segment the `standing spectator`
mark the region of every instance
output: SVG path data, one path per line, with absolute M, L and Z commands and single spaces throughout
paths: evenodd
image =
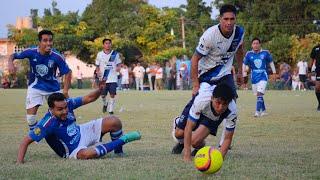
M 248 90 L 248 81 L 249 77 L 247 72 L 245 71 L 243 71 L 242 74 L 243 78 L 243 82 L 242 86 L 243 90 Z M 245 68 L 245 65 L 243 63 L 242 70 L 246 69 Z
M 292 89 L 294 92 L 297 88 L 297 86 L 300 91 L 300 84 L 299 75 L 297 70 L 294 70 L 292 76 Z
M 306 61 L 304 60 L 300 60 L 297 64 L 299 77 L 301 84 L 301 89 L 305 91 L 306 90 L 305 85 L 307 79 L 308 65 Z
M 92 88 L 98 88 L 99 82 L 99 77 L 97 72 L 95 68 L 93 75 L 93 79 Z
M 152 88 L 154 91 L 155 87 L 155 83 L 156 69 L 156 63 L 152 63 L 152 65 L 150 67 L 151 76 Z
M 154 87 L 152 83 L 152 71 L 151 73 L 152 69 L 151 71 L 151 66 L 149 63 L 148 66 L 146 69 L 146 71 L 148 79 L 149 86 L 150 90 L 154 90 Z
M 128 90 L 129 88 L 129 73 L 127 65 L 122 65 L 124 66 L 120 69 L 121 77 L 122 75 L 121 81 L 122 89 L 124 90 Z
M 144 67 L 141 66 L 140 63 L 137 63 L 137 66 L 133 69 L 133 73 L 135 78 L 136 86 L 136 90 L 139 90 L 139 87 L 143 92 L 143 82 L 145 70 Z
M 78 89 L 82 89 L 83 81 L 82 83 L 83 73 L 81 71 L 79 66 L 77 66 L 77 87 Z
M 170 71 L 169 82 L 169 84 L 168 89 L 171 90 L 176 90 L 176 74 L 177 74 L 176 70 L 175 65 L 172 65 L 172 67 Z
M 188 87 L 189 73 L 187 65 L 185 63 L 181 63 L 179 71 L 180 81 L 181 79 L 180 86 L 180 90 L 184 90 L 188 89 Z
M 117 80 L 118 78 L 116 73 L 120 71 L 121 61 L 119 53 L 116 51 L 112 50 L 112 40 L 110 39 L 105 38 L 102 42 L 103 50 L 101 51 L 97 54 L 96 63 L 96 68 L 97 72 L 101 78 L 101 81 L 103 81 L 107 84 L 101 94 L 101 95 L 103 106 L 102 110 L 104 114 L 108 109 L 109 114 L 114 114 L 115 99 L 117 87 Z M 109 92 L 110 96 L 110 98 L 107 102 L 106 97 Z
M 3 72 L 0 68 L 0 82 L 2 82 Z M 0 88 L 2 88 L 2 83 L 0 83 Z
M 158 90 L 162 90 L 163 88 L 163 81 L 162 83 L 163 79 L 163 68 L 159 65 L 161 64 L 157 63 L 156 70 L 156 77 L 155 75 L 156 81 L 156 89 Z
M 311 66 L 315 65 L 315 71 L 316 75 L 315 82 L 315 92 L 318 102 L 318 104 L 317 111 L 320 112 L 320 44 L 317 44 L 312 50 L 311 55 L 310 53 L 311 62 Z
M 164 72 L 165 86 L 166 87 L 164 88 L 169 89 L 169 84 L 170 78 L 171 74 L 170 76 L 170 72 L 172 68 L 172 67 L 169 61 L 166 61 L 164 70 L 165 74 Z

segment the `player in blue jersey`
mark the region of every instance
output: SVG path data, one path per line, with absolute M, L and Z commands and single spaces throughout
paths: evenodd
M 253 93 L 257 96 L 256 109 L 256 110 L 253 116 L 258 117 L 266 115 L 266 109 L 263 96 L 265 94 L 265 90 L 267 85 L 268 77 L 268 66 L 269 64 L 271 68 L 274 75 L 276 72 L 272 57 L 269 51 L 261 49 L 261 40 L 258 38 L 254 38 L 252 41 L 252 50 L 247 52 L 244 59 L 244 68 L 246 68 L 242 71 L 248 72 L 250 68 L 251 70 L 251 77 L 252 87 Z
M 224 136 L 223 142 L 220 149 L 224 157 L 225 156 L 231 144 L 236 124 L 237 117 L 236 106 L 234 99 L 234 92 L 232 88 L 228 85 L 224 84 L 220 84 L 216 86 L 212 86 L 210 91 L 213 94 L 208 94 L 207 96 L 200 99 L 196 99 L 190 109 L 187 119 L 183 118 L 177 118 L 174 123 L 175 129 L 173 133 L 173 136 L 175 140 L 184 144 L 184 160 L 187 161 L 191 160 L 191 155 L 195 155 L 198 149 L 204 146 L 206 137 L 211 134 L 211 135 L 216 136 L 217 130 L 220 124 L 223 123 L 224 127 Z M 191 146 L 195 148 L 191 154 Z
M 121 60 L 118 52 L 111 49 L 112 47 L 112 40 L 110 39 L 105 38 L 102 42 L 103 46 L 103 50 L 101 51 L 97 54 L 96 62 L 96 71 L 100 77 L 100 80 L 105 82 L 106 84 L 105 88 L 101 95 L 103 106 L 102 110 L 104 114 L 108 109 L 109 114 L 113 114 L 114 112 L 115 100 L 117 85 L 118 77 L 117 72 L 120 72 L 121 64 Z M 110 97 L 109 101 L 105 100 L 107 95 L 109 91 Z
M 310 55 L 311 61 L 312 59 L 311 66 L 314 65 L 315 67 L 316 79 L 315 88 L 315 92 L 318 103 L 317 111 L 319 111 L 320 113 L 320 44 L 317 44 L 312 50 Z
M 46 97 L 54 92 L 60 92 L 60 85 L 57 79 L 56 74 L 56 70 L 58 69 L 60 73 L 60 76 L 65 75 L 63 93 L 66 96 L 68 96 L 68 91 L 70 86 L 71 76 L 71 71 L 66 63 L 64 58 L 58 53 L 52 50 L 53 42 L 53 33 L 47 30 L 43 30 L 38 33 L 38 37 L 39 43 L 37 48 L 33 48 L 27 49 L 20 53 L 15 53 L 10 56 L 8 63 L 8 68 L 10 73 L 14 74 L 16 70 L 13 65 L 13 60 L 18 59 L 23 59 L 28 58 L 30 66 L 29 81 L 26 100 L 26 106 L 27 112 L 26 119 L 31 130 L 37 123 L 36 116 L 39 106 L 43 105 L 44 99 Z
M 201 37 L 191 60 L 192 65 L 191 70 L 191 75 L 193 87 L 193 92 L 192 90 L 193 97 L 185 107 L 179 118 L 187 119 L 189 111 L 193 103 L 197 99 L 201 99 L 212 93 L 212 86 L 222 83 L 228 84 L 233 90 L 236 98 L 236 88 L 231 71 L 234 57 L 236 57 L 238 68 L 238 78 L 242 79 L 242 62 L 244 54 L 243 46 L 244 30 L 241 26 L 235 25 L 236 19 L 236 8 L 232 5 L 223 5 L 220 9 L 220 23 L 209 28 L 205 31 Z M 177 143 L 172 150 L 172 154 L 180 154 L 183 149 L 183 143 Z
M 48 98 L 48 103 L 49 109 L 43 118 L 39 121 L 34 129 L 30 131 L 28 135 L 22 141 L 19 148 L 17 160 L 18 163 L 23 163 L 28 146 L 34 141 L 38 142 L 43 138 L 50 136 L 55 136 L 63 146 L 56 147 L 59 152 L 64 152 L 63 158 L 88 159 L 101 157 L 113 150 L 122 150 L 123 145 L 129 142 L 140 139 L 141 135 L 138 131 L 132 131 L 122 136 L 122 125 L 120 119 L 114 116 L 109 116 L 78 125 L 76 122 L 76 117 L 74 113 L 74 110 L 81 106 L 92 102 L 99 98 L 99 97 L 104 86 L 100 86 L 100 88 L 83 97 L 71 98 L 67 98 L 61 93 L 53 93 Z M 112 141 L 108 143 L 97 145 L 101 138 L 106 133 L 110 133 Z

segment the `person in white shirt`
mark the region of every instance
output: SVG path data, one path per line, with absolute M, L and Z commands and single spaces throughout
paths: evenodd
M 149 63 L 148 66 L 146 69 L 147 76 L 148 78 L 149 86 L 150 90 L 154 90 L 152 82 L 152 74 L 151 70 L 152 72 L 151 66 Z
M 133 70 L 134 75 L 136 83 L 136 90 L 139 90 L 139 87 L 143 92 L 143 82 L 145 70 L 144 67 L 141 66 L 140 63 L 137 63 L 137 65 Z
M 121 83 L 123 90 L 128 90 L 129 88 L 129 73 L 127 65 L 122 65 L 124 66 L 120 69 L 121 77 L 122 75 Z
M 109 114 L 114 114 L 115 98 L 117 86 L 117 82 L 118 78 L 116 73 L 120 71 L 121 60 L 118 52 L 111 49 L 112 47 L 112 40 L 106 38 L 102 40 L 103 46 L 103 50 L 101 51 L 97 54 L 96 63 L 96 70 L 100 79 L 100 81 L 104 81 L 106 82 L 106 86 L 104 90 L 101 94 L 103 105 L 102 111 L 105 113 L 108 109 Z M 108 93 L 109 91 L 110 97 L 109 101 L 106 101 L 106 97 Z
M 308 65 L 306 61 L 304 60 L 300 60 L 297 64 L 299 77 L 301 84 L 301 86 L 302 90 L 306 90 L 305 88 L 305 84 L 307 79 Z
M 156 77 L 156 89 L 158 90 L 162 90 L 163 88 L 163 82 L 162 84 L 163 76 L 163 68 L 159 65 L 161 64 L 157 63 L 156 70 L 156 74 L 155 79 Z
M 301 85 L 299 78 L 298 71 L 296 70 L 295 69 L 292 75 L 292 89 L 294 92 L 297 88 L 297 86 L 300 91 L 300 83 Z

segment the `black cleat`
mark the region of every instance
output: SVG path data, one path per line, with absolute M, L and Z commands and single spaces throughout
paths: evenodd
M 183 150 L 184 146 L 184 144 L 178 143 L 172 148 L 172 154 L 181 154 Z
M 113 112 L 109 112 L 110 115 L 113 115 L 115 113 Z
M 200 149 L 195 149 L 191 152 L 191 156 L 194 157 L 199 150 Z
M 317 112 L 318 110 L 320 113 L 320 104 L 317 108 Z
M 107 110 L 107 106 L 104 105 L 102 109 L 102 111 L 104 114 Z

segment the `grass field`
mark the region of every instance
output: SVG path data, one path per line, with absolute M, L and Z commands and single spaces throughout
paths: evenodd
M 313 91 L 301 92 L 277 91 L 268 91 L 265 97 L 266 105 L 270 115 L 257 119 L 252 116 L 255 105 L 255 98 L 250 91 L 237 91 L 240 97 L 238 100 L 239 120 L 234 138 L 233 147 L 228 153 L 220 173 L 213 175 L 204 175 L 196 170 L 191 163 L 187 164 L 182 161 L 182 155 L 171 155 L 171 149 L 174 143 L 171 137 L 171 129 L 172 119 L 180 113 L 185 104 L 189 99 L 191 92 L 187 91 L 138 92 L 134 91 L 119 92 L 116 107 L 116 113 L 122 120 L 125 131 L 138 130 L 142 132 L 142 139 L 125 146 L 126 156 L 117 158 L 112 152 L 102 159 L 90 160 L 69 160 L 58 158 L 43 140 L 40 144 L 33 144 L 29 147 L 26 157 L 26 163 L 22 165 L 15 165 L 18 146 L 23 137 L 27 134 L 27 125 L 24 119 L 25 115 L 24 104 L 26 90 L 4 90 L 0 89 L 0 111 L 1 115 L 0 124 L 0 179 L 132 179 L 320 179 L 320 112 L 316 112 L 316 99 Z M 76 111 L 77 121 L 81 123 L 104 116 L 101 112 L 101 100 L 80 108 Z M 71 96 L 78 96 L 86 94 L 90 90 L 71 90 Z M 207 144 L 216 145 L 219 139 L 209 136 Z M 47 106 L 42 106 L 39 114 L 43 115 L 46 110 Z M 104 140 L 109 142 L 109 136 L 105 135 Z

